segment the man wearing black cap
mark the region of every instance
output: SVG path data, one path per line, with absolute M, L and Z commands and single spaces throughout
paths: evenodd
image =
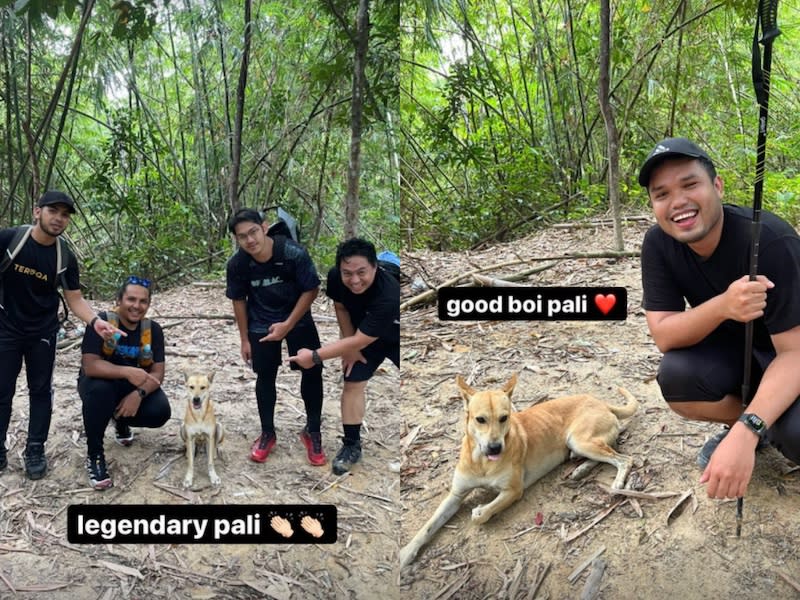
M 654 148 L 640 170 L 639 183 L 647 189 L 657 222 L 646 234 L 642 247 L 643 304 L 650 333 L 663 356 L 657 378 L 663 395 L 672 410 L 685 418 L 723 423 L 727 427 L 703 446 L 697 461 L 704 470 L 700 480 L 711 498 L 742 498 L 752 475 L 756 448 L 771 444 L 790 460 L 800 464 L 800 378 L 797 366 L 800 362 L 800 238 L 791 226 L 767 210 L 762 212 L 758 280 L 749 282 L 750 246 L 752 210 L 722 203 L 723 183 L 707 153 L 686 138 L 668 138 Z M 745 322 L 754 321 L 752 388 L 756 392 L 745 410 L 742 405 L 743 357 Z
M 26 475 L 31 479 L 41 479 L 48 469 L 43 447 L 48 437 L 52 408 L 52 377 L 55 358 L 59 300 L 57 286 L 61 285 L 65 299 L 71 311 L 103 337 L 110 337 L 118 330 L 98 317 L 82 296 L 79 286 L 79 273 L 76 257 L 57 241 L 75 211 L 73 198 L 62 192 L 49 191 L 42 195 L 33 211 L 34 224 L 24 244 L 0 276 L 1 299 L 0 304 L 0 473 L 8 466 L 5 441 L 10 421 L 12 402 L 19 373 L 24 358 L 29 391 L 30 413 L 27 442 L 24 454 Z M 11 242 L 18 228 L 0 229 L 0 256 L 12 256 Z M 65 266 L 63 273 L 58 273 L 58 254 L 63 250 L 67 253 L 62 262 Z

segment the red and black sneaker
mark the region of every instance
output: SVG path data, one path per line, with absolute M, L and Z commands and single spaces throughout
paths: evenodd
M 276 443 L 276 436 L 274 432 L 263 432 L 260 436 L 253 444 L 251 448 L 250 460 L 261 463 L 265 462 Z
M 309 432 L 305 427 L 299 436 L 307 451 L 307 457 L 310 464 L 316 466 L 322 466 L 326 464 L 327 460 L 326 456 L 322 448 L 321 436 L 321 432 Z

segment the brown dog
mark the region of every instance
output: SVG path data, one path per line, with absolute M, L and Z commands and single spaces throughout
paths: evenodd
M 184 420 L 180 428 L 180 435 L 186 446 L 187 470 L 183 483 L 184 488 L 190 488 L 193 483 L 194 459 L 196 444 L 205 440 L 208 459 L 208 473 L 210 481 L 214 486 L 220 485 L 221 481 L 215 470 L 215 459 L 218 445 L 224 440 L 224 432 L 221 425 L 217 423 L 210 394 L 210 386 L 214 376 L 214 372 L 206 374 L 186 374 L 185 378 L 188 393 L 186 410 Z
M 500 491 L 495 499 L 488 504 L 475 507 L 472 512 L 472 521 L 480 525 L 519 499 L 525 489 L 567 459 L 571 451 L 592 461 L 573 472 L 572 477 L 576 479 L 586 474 L 598 461 L 615 465 L 618 472 L 611 487 L 618 489 L 623 487 L 632 466 L 632 459 L 616 452 L 613 448 L 620 430 L 619 418 L 626 418 L 634 414 L 638 406 L 636 399 L 624 388 L 618 390 L 629 402 L 623 407 L 612 406 L 589 395 L 569 396 L 537 404 L 520 412 L 513 412 L 510 398 L 517 381 L 515 374 L 501 390 L 475 391 L 458 375 L 457 384 L 465 402 L 466 429 L 450 492 L 424 526 L 400 552 L 400 569 L 411 563 L 419 551 L 456 512 L 467 494 L 477 487 L 488 487 Z

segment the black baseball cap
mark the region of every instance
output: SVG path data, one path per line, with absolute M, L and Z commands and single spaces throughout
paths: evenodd
M 687 138 L 679 137 L 675 138 L 667 138 L 658 143 L 650 153 L 640 169 L 638 180 L 640 185 L 647 188 L 653 170 L 657 166 L 665 159 L 671 157 L 678 157 L 701 158 L 706 160 L 713 164 L 708 154 Z
M 73 200 L 70 196 L 63 192 L 57 191 L 46 191 L 40 198 L 38 202 L 38 207 L 42 207 L 50 205 L 62 204 L 66 205 L 70 213 L 74 214 L 76 211 Z

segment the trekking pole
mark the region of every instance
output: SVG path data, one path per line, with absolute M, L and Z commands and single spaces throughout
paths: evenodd
M 750 265 L 749 280 L 754 282 L 757 278 L 760 230 L 760 223 L 765 165 L 771 63 L 772 57 L 772 41 L 781 33 L 777 25 L 777 8 L 778 0 L 759 0 L 758 12 L 755 32 L 753 41 L 752 68 L 753 83 L 757 100 L 759 104 L 759 121 L 757 143 L 757 154 L 756 175 L 754 187 L 753 213 L 751 231 Z M 750 401 L 750 386 L 754 322 L 751 320 L 745 324 L 745 348 L 743 381 L 741 390 L 743 406 L 747 406 Z M 743 498 L 737 498 L 736 528 L 736 536 L 740 537 L 742 524 Z M 764 46 L 762 64 L 759 43 Z M 763 34 L 759 40 L 759 26 Z

